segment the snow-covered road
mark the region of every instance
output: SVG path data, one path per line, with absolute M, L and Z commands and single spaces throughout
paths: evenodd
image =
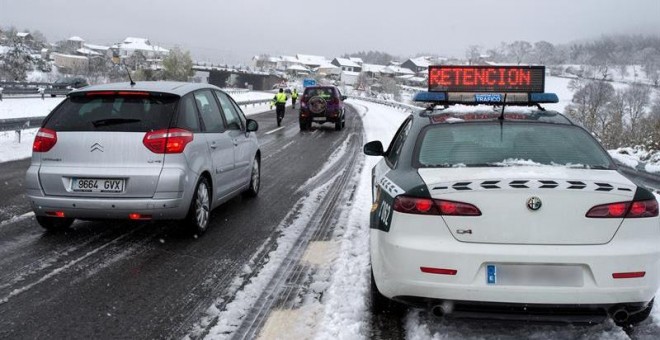
M 369 306 L 369 216 L 371 197 L 371 168 L 379 161 L 379 157 L 366 157 L 355 147 L 357 131 L 347 135 L 347 139 L 333 146 L 335 151 L 319 164 L 319 169 L 290 191 L 297 194 L 306 193 L 277 227 L 278 234 L 266 241 L 228 286 L 223 296 L 209 296 L 213 303 L 187 333 L 189 338 L 225 339 L 233 337 L 247 327 L 242 324 L 247 315 L 260 326 L 254 335 L 264 339 L 369 339 L 375 334 L 386 337 L 398 337 L 389 330 L 375 330 Z M 656 338 L 660 332 L 660 309 L 656 309 L 649 320 L 640 325 L 630 336 L 610 321 L 594 326 L 566 326 L 517 324 L 508 322 L 454 321 L 439 319 L 422 310 L 410 309 L 399 322 L 406 339 L 455 339 L 530 338 L 534 339 L 577 338 L 609 339 Z M 361 120 L 364 128 L 361 143 L 379 139 L 386 147 L 407 113 L 381 105 L 357 100 L 347 100 L 353 111 Z M 320 129 L 300 136 L 296 126 L 263 137 L 263 146 L 274 140 L 306 137 L 311 142 L 334 133 Z M 300 235 L 310 232 L 308 227 L 319 222 L 333 226 L 331 235 L 301 241 Z M 0 143 L 0 162 L 3 154 L 29 155 L 31 140 L 18 145 L 27 145 L 26 150 L 10 150 L 4 146 L 15 144 L 13 132 L 3 135 L 11 141 Z M 334 210 L 326 214 L 324 200 L 341 179 L 345 178 L 344 189 L 333 201 Z M 134 245 L 105 260 L 104 270 L 116 261 L 125 261 L 139 245 Z M 298 283 L 276 277 L 282 273 L 299 273 Z M 343 168 L 346 159 L 357 152 L 354 167 Z M 292 308 L 261 308 L 256 315 L 253 309 L 262 306 L 267 301 L 274 307 L 281 306 Z M 36 236 L 31 234 L 23 243 L 36 242 Z M 287 263 L 294 263 L 287 272 L 280 269 Z M 282 295 L 289 296 L 280 304 L 276 298 Z M 41 268 L 26 272 L 27 276 L 35 274 Z M 305 288 L 291 291 L 293 286 Z M 97 272 L 88 272 L 90 278 Z M 224 300 L 231 295 L 231 301 Z

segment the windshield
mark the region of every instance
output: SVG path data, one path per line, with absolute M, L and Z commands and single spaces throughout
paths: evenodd
M 325 99 L 329 98 L 333 96 L 334 90 L 331 88 L 315 88 L 313 89 L 307 89 L 305 92 L 305 97 L 308 98 L 319 96 Z
M 609 157 L 596 141 L 583 130 L 575 126 L 567 126 L 547 124 L 531 124 L 506 122 L 501 126 L 497 123 L 445 124 L 432 126 L 421 135 L 421 142 L 418 149 L 417 160 L 421 167 L 455 167 L 510 166 L 535 166 L 546 165 L 585 168 L 610 169 L 612 165 Z
M 46 123 L 45 127 L 57 131 L 110 131 L 143 132 L 168 128 L 178 99 L 174 96 L 157 97 L 127 96 L 72 96 L 56 109 Z

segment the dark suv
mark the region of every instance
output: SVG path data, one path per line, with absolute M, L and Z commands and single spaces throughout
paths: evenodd
M 329 122 L 335 124 L 335 130 L 340 131 L 345 125 L 345 113 L 343 100 L 347 97 L 342 95 L 336 86 L 312 86 L 305 88 L 301 101 L 301 106 L 299 116 L 300 130 L 307 130 L 311 128 L 312 122 L 321 124 Z

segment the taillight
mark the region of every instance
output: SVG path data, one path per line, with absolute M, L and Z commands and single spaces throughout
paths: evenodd
M 587 212 L 586 217 L 593 218 L 636 218 L 653 217 L 658 216 L 658 202 L 654 199 L 650 199 L 648 200 L 644 200 L 629 202 L 618 202 L 595 206 Z
M 437 215 L 464 216 L 480 216 L 481 214 L 480 210 L 475 206 L 471 204 L 460 202 L 435 199 L 404 196 L 397 196 L 394 201 L 393 208 L 396 211 L 404 213 L 416 214 Z
M 164 154 L 180 153 L 183 152 L 187 144 L 193 141 L 193 133 L 183 129 L 173 128 L 175 129 L 166 129 L 148 132 L 145 135 L 143 139 L 143 144 L 150 150 L 155 153 Z
M 57 141 L 57 136 L 56 131 L 44 128 L 40 128 L 37 133 L 33 143 L 33 152 L 47 152 L 53 148 Z

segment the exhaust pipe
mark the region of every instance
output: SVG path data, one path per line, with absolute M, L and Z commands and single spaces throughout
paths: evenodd
M 437 305 L 432 308 L 432 313 L 437 317 L 441 318 L 447 313 L 446 308 L 442 305 Z
M 452 313 L 454 309 L 454 303 L 451 301 L 443 301 L 443 302 L 437 305 L 433 306 L 431 310 L 433 314 L 435 316 L 440 318 Z
M 626 322 L 629 318 L 629 314 L 627 310 L 623 308 L 620 308 L 615 310 L 615 311 L 611 313 L 611 316 L 615 322 L 620 323 Z

